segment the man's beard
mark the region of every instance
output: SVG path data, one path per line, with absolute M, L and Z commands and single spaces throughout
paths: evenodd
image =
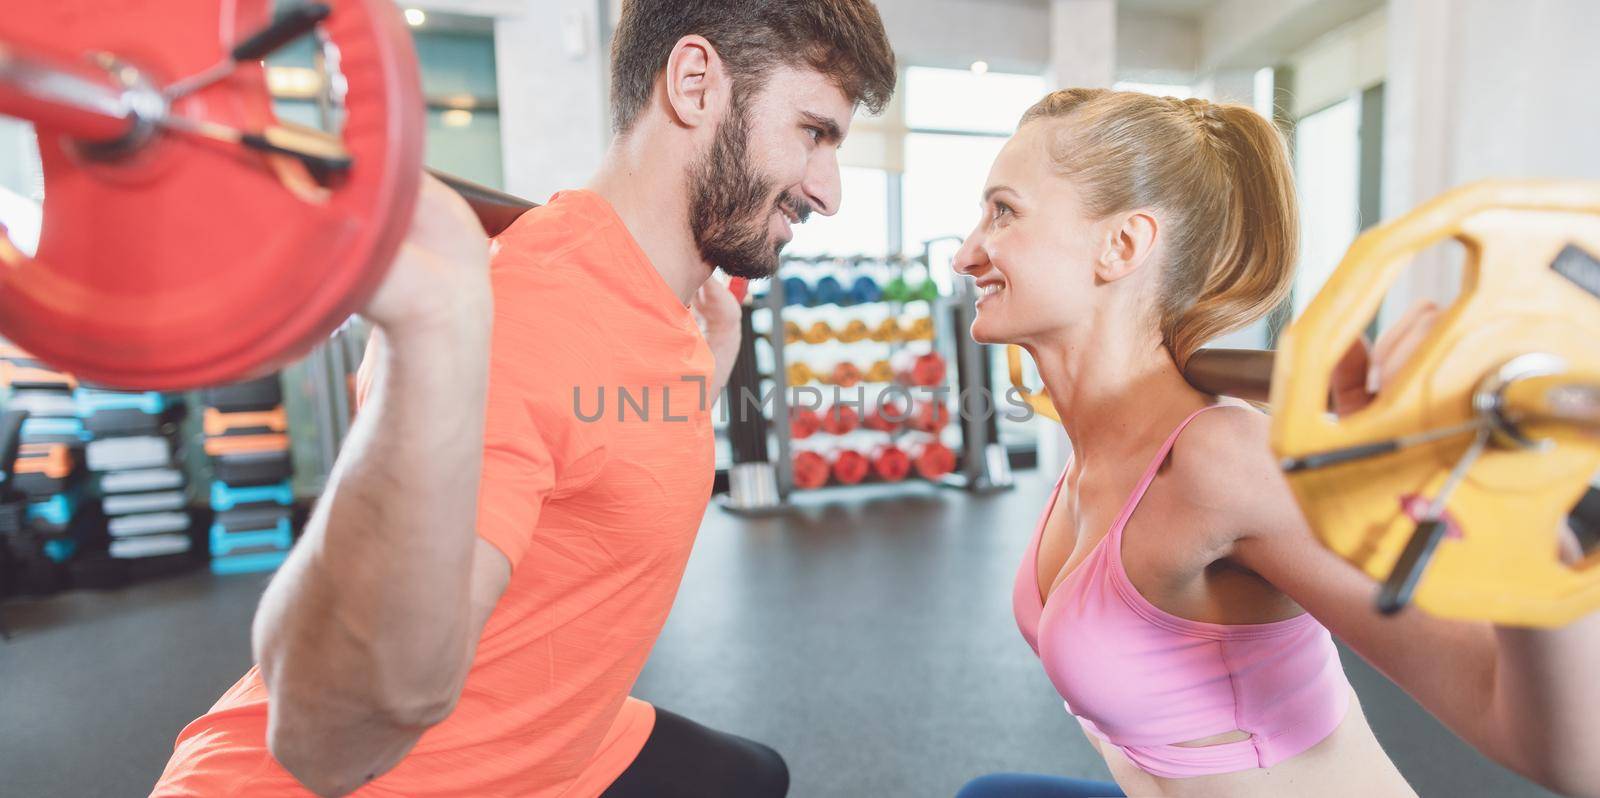
M 706 154 L 689 168 L 690 224 L 699 253 L 706 262 L 732 276 L 753 279 L 768 277 L 776 273 L 779 263 L 779 252 L 785 242 L 772 243 L 769 239 L 770 216 L 777 208 L 784 208 L 803 223 L 812 212 L 811 203 L 786 191 L 772 202 L 773 183 L 752 169 L 748 155 L 748 115 L 744 98 L 736 95 Z

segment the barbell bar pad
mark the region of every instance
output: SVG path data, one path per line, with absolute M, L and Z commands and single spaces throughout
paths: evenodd
M 487 234 L 492 237 L 500 234 L 525 212 L 537 206 L 537 204 L 517 196 L 473 182 L 469 180 L 434 169 L 428 168 L 427 173 L 462 196 L 482 224 Z
M 1201 349 L 1191 356 L 1183 371 L 1184 377 L 1194 387 L 1209 394 L 1230 396 L 1258 403 L 1266 403 L 1269 397 L 1275 352 L 1267 350 L 1215 349 Z

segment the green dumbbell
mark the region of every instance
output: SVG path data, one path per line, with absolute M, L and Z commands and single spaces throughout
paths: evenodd
M 882 297 L 885 301 L 894 302 L 905 302 L 915 298 L 910 287 L 902 275 L 896 275 L 884 286 Z

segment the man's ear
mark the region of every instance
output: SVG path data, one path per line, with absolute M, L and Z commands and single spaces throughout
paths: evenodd
M 685 127 L 698 127 L 709 125 L 721 116 L 727 93 L 728 85 L 722 62 L 713 45 L 704 37 L 697 35 L 687 35 L 678 40 L 670 54 L 664 72 L 666 99 L 674 121 Z
M 1155 216 L 1147 210 L 1141 209 L 1119 214 L 1105 220 L 1103 224 L 1104 243 L 1100 256 L 1095 263 L 1095 274 L 1101 281 L 1112 282 L 1132 274 L 1145 265 L 1150 258 L 1156 245 L 1159 229 L 1159 223 Z

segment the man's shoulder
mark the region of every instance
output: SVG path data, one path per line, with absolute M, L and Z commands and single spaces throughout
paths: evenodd
M 539 264 L 568 261 L 575 257 L 605 257 L 608 253 L 609 247 L 605 234 L 609 220 L 594 212 L 590 205 L 572 192 L 564 192 L 556 195 L 549 204 L 536 207 L 526 212 L 494 239 L 494 261 L 522 264 Z

